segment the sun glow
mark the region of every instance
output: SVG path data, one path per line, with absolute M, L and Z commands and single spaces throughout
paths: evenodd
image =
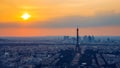
M 28 13 L 24 13 L 21 17 L 22 19 L 27 20 L 32 16 Z

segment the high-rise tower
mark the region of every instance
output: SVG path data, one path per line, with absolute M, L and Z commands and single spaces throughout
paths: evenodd
M 80 54 L 81 49 L 80 51 L 79 42 L 79 28 L 77 26 L 77 31 L 76 35 L 77 33 L 76 40 L 76 49 L 75 47 L 76 52 L 79 52 Z

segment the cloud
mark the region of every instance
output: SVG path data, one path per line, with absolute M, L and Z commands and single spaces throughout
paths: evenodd
M 111 13 L 113 14 L 107 13 L 109 14 L 99 14 L 95 16 L 86 17 L 80 16 L 66 16 L 58 18 L 56 18 L 45 21 L 41 22 L 43 21 L 39 22 L 35 22 L 31 24 L 29 24 L 26 26 L 24 27 L 35 28 L 73 28 L 77 26 L 78 25 L 80 27 L 86 27 L 84 28 L 89 27 L 96 27 L 111 26 L 120 26 L 120 14 Z M 9 24 L 7 23 L 5 24 L 0 24 L 0 28 L 15 27 L 20 27 L 20 24 L 18 23 L 13 23 Z
M 0 23 L 0 28 L 13 28 L 11 27 L 16 28 L 17 28 L 21 26 L 17 23 L 13 23 L 9 22 L 10 23 L 2 23 L 4 22 Z
M 53 28 L 72 28 L 77 26 L 78 25 L 80 27 L 94 27 L 109 26 L 117 26 L 115 25 L 119 26 L 118 25 L 120 26 L 120 15 L 118 14 L 99 14 L 99 15 L 91 17 L 87 17 L 77 16 L 69 16 L 53 19 L 46 22 L 42 22 L 45 24 L 41 24 L 37 23 L 31 26 L 32 27 L 38 27 Z

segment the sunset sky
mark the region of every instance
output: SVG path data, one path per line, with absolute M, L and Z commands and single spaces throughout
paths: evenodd
M 120 0 L 0 0 L 0 36 L 41 36 L 60 36 L 67 35 L 74 36 L 76 27 L 79 26 L 81 36 L 86 35 L 105 36 L 120 36 Z M 30 19 L 29 17 L 26 21 L 24 18 L 20 18 L 26 13 L 29 14 Z

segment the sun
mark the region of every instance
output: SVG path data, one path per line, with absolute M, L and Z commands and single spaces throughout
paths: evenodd
M 22 19 L 27 20 L 32 16 L 28 13 L 24 13 L 21 17 Z

